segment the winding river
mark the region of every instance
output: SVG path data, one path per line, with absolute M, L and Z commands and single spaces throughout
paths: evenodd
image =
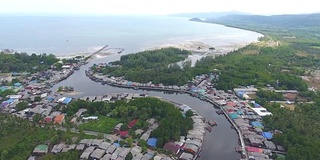
M 209 120 L 213 119 L 218 122 L 218 126 L 213 128 L 212 132 L 206 134 L 200 159 L 207 160 L 212 159 L 216 159 L 220 160 L 224 159 L 229 160 L 235 159 L 239 159 L 240 155 L 235 151 L 235 147 L 238 146 L 238 138 L 237 134 L 235 130 L 231 129 L 231 125 L 228 121 L 225 116 L 216 114 L 215 109 L 212 104 L 191 96 L 187 94 L 183 94 L 169 93 L 153 91 L 137 90 L 121 88 L 114 87 L 106 85 L 92 81 L 87 77 L 85 75 L 85 70 L 86 70 L 95 63 L 112 61 L 119 58 L 119 55 L 112 55 L 107 58 L 100 59 L 96 59 L 87 64 L 83 66 L 77 71 L 67 79 L 55 85 L 52 89 L 56 91 L 59 86 L 73 86 L 76 92 L 79 92 L 79 94 L 71 96 L 77 98 L 77 97 L 101 95 L 107 93 L 120 93 L 124 92 L 129 93 L 147 93 L 151 96 L 157 96 L 174 101 L 185 104 L 191 107 L 197 111 L 200 116 L 205 117 Z

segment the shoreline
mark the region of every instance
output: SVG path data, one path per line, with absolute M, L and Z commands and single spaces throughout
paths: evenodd
M 212 24 L 219 25 L 231 28 L 239 29 L 253 32 L 258 33 L 262 35 L 263 38 L 264 36 L 265 38 L 266 34 L 259 31 L 258 31 L 251 29 L 241 27 L 229 25 L 217 22 L 210 22 L 205 20 L 203 21 L 196 21 L 188 19 L 190 20 L 188 21 L 195 22 L 203 23 Z M 259 36 L 258 38 L 260 38 Z

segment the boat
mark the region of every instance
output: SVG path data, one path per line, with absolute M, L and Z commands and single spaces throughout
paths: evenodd
M 221 110 L 219 110 L 215 112 L 219 115 L 223 114 L 223 111 Z
M 210 132 L 212 131 L 212 127 L 211 126 L 208 126 L 204 128 Z
M 241 146 L 237 146 L 239 147 L 235 147 L 235 151 L 240 153 L 244 151 L 243 150 Z
M 217 126 L 217 122 L 213 120 L 210 120 L 209 122 L 208 120 L 208 124 L 211 126 Z

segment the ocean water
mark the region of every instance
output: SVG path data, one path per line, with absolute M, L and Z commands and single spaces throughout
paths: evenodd
M 255 41 L 262 35 L 258 33 L 227 27 L 220 25 L 195 22 L 187 21 L 189 19 L 160 16 L 109 16 L 97 17 L 55 16 L 48 17 L 44 16 L 10 16 L 0 16 L 1 23 L 0 28 L 0 49 L 12 49 L 16 51 L 31 53 L 52 53 L 59 56 L 64 55 L 69 55 L 81 53 L 91 53 L 105 45 L 109 45 L 110 48 L 124 48 L 126 53 L 131 53 L 158 46 L 170 44 L 180 44 L 191 41 L 202 42 L 215 47 L 242 45 Z

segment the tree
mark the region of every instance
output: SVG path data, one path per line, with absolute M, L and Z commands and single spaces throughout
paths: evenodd
M 131 152 L 130 152 L 126 155 L 125 160 L 132 160 L 133 158 L 133 156 Z
M 34 122 L 38 123 L 42 118 L 40 114 L 36 113 L 33 117 L 33 122 Z
M 41 101 L 41 97 L 40 96 L 36 96 L 34 99 L 35 102 L 37 102 Z
M 187 110 L 185 115 L 186 117 L 190 117 L 194 115 L 193 114 L 192 110 Z
M 145 153 L 147 150 L 147 146 L 141 146 L 141 150 L 142 148 L 141 153 Z
M 98 139 L 104 139 L 104 134 L 102 133 L 98 133 L 97 138 Z
M 9 89 L 7 90 L 6 90 L 2 92 L 0 92 L 0 97 L 3 97 L 4 98 L 9 95 L 15 94 L 15 92 L 13 90 Z
M 122 131 L 128 130 L 128 126 L 127 123 L 124 123 L 120 128 L 121 132 Z
M 126 142 L 129 147 L 131 147 L 133 142 L 133 139 L 131 138 L 126 138 Z
M 26 109 L 28 107 L 28 103 L 23 101 L 21 102 L 19 102 L 15 107 L 17 111 L 20 111 Z

